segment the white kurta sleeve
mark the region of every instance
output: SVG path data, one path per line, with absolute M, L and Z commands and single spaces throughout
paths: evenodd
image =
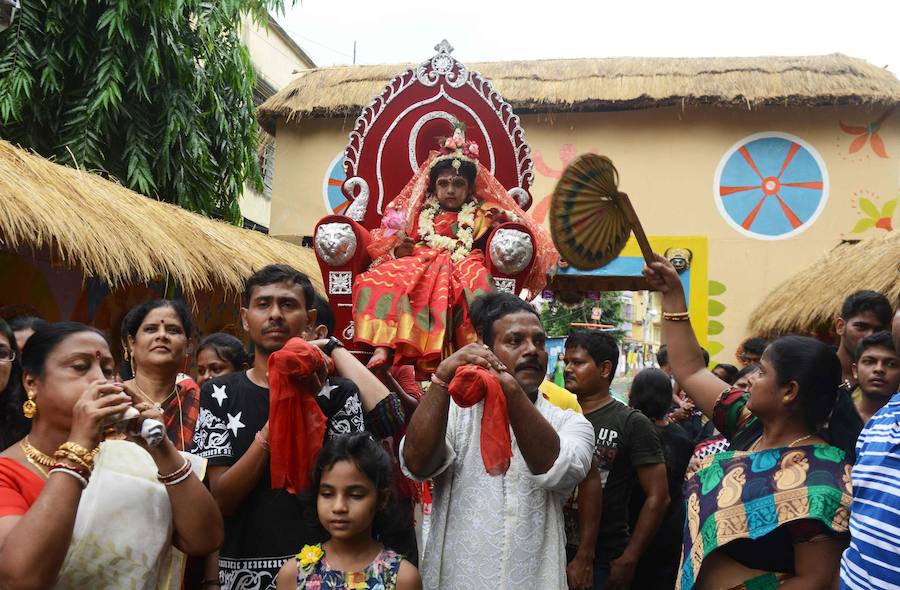
M 560 443 L 559 455 L 553 465 L 546 473 L 539 475 L 532 475 L 537 486 L 563 494 L 568 495 L 586 476 L 590 468 L 594 449 L 594 429 L 590 422 L 581 415 L 573 411 L 564 411 L 554 408 L 555 411 L 561 413 L 562 417 L 552 421 L 556 427 Z
M 453 447 L 452 443 L 457 425 L 456 412 L 457 408 L 455 404 L 451 403 L 448 414 L 447 426 L 444 444 L 444 460 L 432 473 L 422 476 L 414 474 L 409 471 L 405 462 L 404 453 L 404 448 L 408 438 L 405 435 L 401 440 L 399 448 L 399 455 L 401 470 L 405 476 L 415 481 L 423 481 L 435 478 L 442 473 L 456 461 L 457 455 Z

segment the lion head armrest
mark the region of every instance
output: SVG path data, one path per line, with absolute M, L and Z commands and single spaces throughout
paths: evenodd
M 535 262 L 536 241 L 530 230 L 524 224 L 509 222 L 500 225 L 493 231 L 488 240 L 486 250 L 486 258 L 488 271 L 494 279 L 495 285 L 498 290 L 510 292 L 518 295 L 525 286 L 525 282 Z
M 329 215 L 322 218 L 316 226 L 314 236 L 315 253 L 320 267 L 330 306 L 335 316 L 335 327 L 334 336 L 338 337 L 349 347 L 352 343 L 353 334 L 352 315 L 352 291 L 354 277 L 365 271 L 370 262 L 367 247 L 371 240 L 369 231 L 353 219 L 340 215 Z

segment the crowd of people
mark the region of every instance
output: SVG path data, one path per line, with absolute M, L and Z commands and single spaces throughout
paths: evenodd
M 192 363 L 197 380 L 183 373 L 196 327 L 182 302 L 160 298 L 129 310 L 122 323 L 124 357 L 118 366 L 102 332 L 74 322 L 49 324 L 33 317 L 0 324 L 0 386 L 2 390 L 0 477 L 0 588 L 599 588 L 889 588 L 899 584 L 897 434 L 900 370 L 889 301 L 872 291 L 853 293 L 836 315 L 837 348 L 808 337 L 787 336 L 763 344 L 763 352 L 743 367 L 710 366 L 692 331 L 676 271 L 662 258 L 644 271 L 662 295 L 665 345 L 655 367 L 637 373 L 625 404 L 610 396 L 620 349 L 608 332 L 574 331 L 565 342 L 564 389 L 548 383 L 544 330 L 534 306 L 512 295 L 491 292 L 474 300 L 469 312 L 479 338 L 440 361 L 424 394 L 409 365 L 373 373 L 333 337 L 334 318 L 305 275 L 285 265 L 270 265 L 248 278 L 240 313 L 253 354 L 236 337 L 218 332 L 201 339 Z M 430 501 L 420 543 L 414 515 L 424 490 Z M 155 420 L 164 434 L 157 445 L 143 435 Z
M 548 380 L 547 335 L 535 306 L 512 294 L 494 290 L 478 245 L 496 225 L 515 218 L 536 236 L 538 263 L 526 281 L 542 281 L 553 248 L 477 159 L 477 147 L 454 134 L 390 205 L 370 247 L 374 265 L 353 283 L 357 341 L 373 349 L 366 365 L 335 336 L 335 316 L 305 275 L 286 265 L 272 264 L 247 277 L 239 312 L 250 353 L 234 335 L 207 334 L 191 352 L 197 329 L 185 304 L 168 298 L 148 301 L 131 309 L 121 321 L 122 359 L 114 358 L 107 336 L 87 325 L 19 317 L 0 326 L 0 589 L 281 590 L 550 589 L 755 590 L 900 588 L 900 396 L 900 319 L 884 296 L 867 290 L 851 294 L 835 317 L 836 348 L 806 335 L 744 341 L 735 365 L 712 367 L 692 328 L 681 282 L 673 265 L 660 256 L 643 270 L 649 284 L 662 295 L 663 347 L 657 353 L 658 367 L 641 367 L 622 403 L 610 389 L 621 360 L 616 339 L 601 330 L 571 332 Z

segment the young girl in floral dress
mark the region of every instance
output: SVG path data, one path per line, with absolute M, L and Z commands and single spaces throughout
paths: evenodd
M 468 313 L 469 304 L 477 296 L 493 290 L 493 283 L 485 264 L 484 249 L 492 228 L 509 221 L 525 224 L 536 239 L 535 261 L 525 286 L 534 295 L 543 287 L 547 269 L 559 258 L 545 231 L 530 219 L 503 187 L 478 160 L 479 148 L 475 142 L 465 140 L 461 125 L 443 144 L 441 151 L 433 151 L 404 189 L 386 208 L 381 227 L 373 231 L 368 251 L 374 261 L 369 270 L 356 278 L 353 291 L 353 309 L 355 340 L 373 347 L 374 353 L 368 366 L 372 369 L 394 365 L 415 364 L 418 378 L 427 379 L 439 362 L 455 350 L 477 339 Z
M 412 564 L 380 542 L 393 521 L 389 512 L 392 471 L 389 454 L 367 433 L 355 433 L 335 437 L 322 448 L 315 467 L 313 485 L 316 512 L 323 531 L 329 538 L 323 543 L 304 546 L 294 559 L 287 562 L 278 573 L 277 590 L 421 590 L 422 586 L 418 571 Z

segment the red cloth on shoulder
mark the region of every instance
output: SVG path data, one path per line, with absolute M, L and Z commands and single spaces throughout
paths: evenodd
M 325 369 L 326 363 L 324 356 L 318 348 L 300 338 L 292 338 L 282 349 L 271 354 L 268 363 L 270 394 L 269 431 L 271 483 L 273 488 L 283 488 L 293 493 L 308 488 L 310 484 L 310 473 L 324 440 L 327 421 L 315 398 L 317 391 L 311 391 L 307 381 L 310 376 Z
M 3 456 L 0 460 L 0 517 L 24 515 L 36 501 L 46 482 L 14 460 Z
M 471 364 L 458 369 L 449 386 L 449 395 L 460 407 L 470 407 L 484 400 L 480 440 L 481 452 L 486 472 L 493 476 L 505 474 L 509 467 L 512 452 L 507 405 L 507 401 L 497 376 L 486 369 Z

